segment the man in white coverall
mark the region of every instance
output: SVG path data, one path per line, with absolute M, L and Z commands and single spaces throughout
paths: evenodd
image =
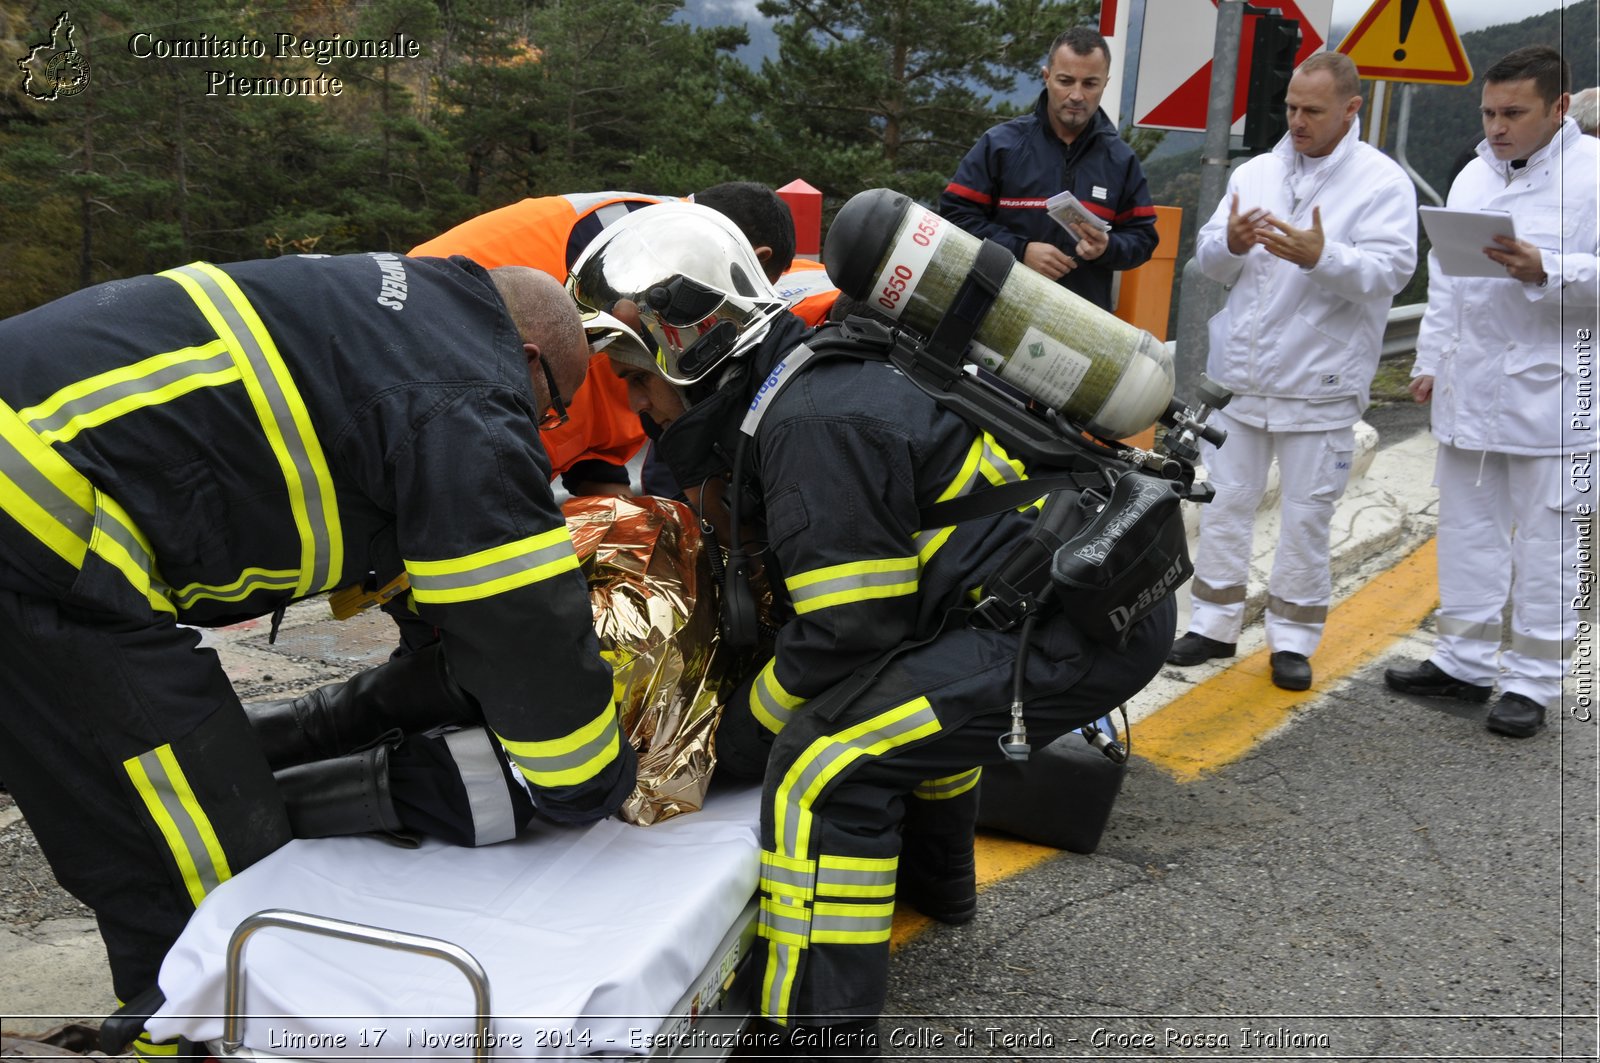
M 1597 322 L 1597 182 L 1600 178 L 1600 144 L 1567 118 L 1569 70 L 1559 52 L 1535 45 L 1511 52 L 1484 73 L 1481 108 L 1485 140 L 1451 186 L 1449 208 L 1508 212 L 1516 230 L 1483 253 L 1503 270 L 1494 277 L 1447 276 L 1431 257 L 1428 305 L 1419 336 L 1411 390 L 1418 402 L 1432 402 L 1432 431 L 1439 443 L 1435 482 L 1439 489 L 1437 637 L 1430 657 L 1416 666 L 1390 668 L 1385 682 L 1397 691 L 1483 702 L 1500 680 L 1501 697 L 1486 716 L 1488 730 L 1512 737 L 1530 737 L 1543 726 L 1545 711 L 1557 698 L 1577 631 L 1577 614 L 1594 586 L 1581 577 L 1583 554 L 1593 556 L 1595 417 L 1593 341 Z M 1510 646 L 1502 651 L 1502 618 L 1508 594 L 1512 603 Z
M 1324 52 L 1309 57 L 1293 75 L 1286 94 L 1288 132 L 1272 151 L 1243 163 L 1230 177 L 1227 194 L 1197 237 L 1196 260 L 1205 275 L 1232 288 L 1224 308 L 1211 321 L 1207 375 L 1234 392 L 1232 403 L 1213 420 L 1229 432 L 1225 447 L 1206 447 L 1202 458 L 1217 497 L 1202 510 L 1188 633 L 1175 643 L 1167 661 L 1182 667 L 1233 655 L 1243 619 L 1255 516 L 1275 455 L 1282 485 L 1282 530 L 1269 580 L 1266 619 L 1273 682 L 1284 689 L 1307 690 L 1313 681 L 1309 658 L 1319 643 L 1330 603 L 1329 532 L 1333 506 L 1348 484 L 1355 426 L 1367 405 L 1391 298 L 1406 284 L 1416 265 L 1416 203 L 1412 183 L 1397 164 L 1360 139 L 1358 73 L 1346 55 Z

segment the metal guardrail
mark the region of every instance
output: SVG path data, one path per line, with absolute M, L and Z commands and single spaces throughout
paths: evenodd
M 1422 317 L 1426 308 L 1425 302 L 1392 307 L 1389 312 L 1381 346 L 1381 358 L 1386 359 L 1414 355 Z

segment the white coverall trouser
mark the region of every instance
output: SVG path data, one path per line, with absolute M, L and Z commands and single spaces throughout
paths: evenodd
M 1192 590 L 1192 610 L 1188 630 L 1222 642 L 1235 643 L 1241 632 L 1253 546 L 1255 520 L 1274 455 L 1279 464 L 1281 491 L 1281 527 L 1268 584 L 1266 625 L 1269 648 L 1310 656 L 1319 644 L 1331 598 L 1329 547 L 1332 510 L 1348 484 L 1354 449 L 1354 427 L 1312 431 L 1276 431 L 1249 426 L 1228 416 L 1225 409 L 1211 419 L 1229 433 L 1223 447 L 1204 446 L 1202 457 L 1208 480 L 1216 489 L 1215 499 L 1201 507 L 1201 523 Z
M 1580 548 L 1592 558 L 1593 544 L 1585 518 L 1578 518 L 1580 504 L 1586 501 L 1564 455 L 1528 456 L 1465 450 L 1441 443 L 1438 448 L 1435 483 L 1439 490 L 1438 577 L 1441 606 L 1436 616 L 1437 635 L 1430 660 L 1456 679 L 1486 686 L 1500 680 L 1502 693 L 1518 693 L 1548 707 L 1556 701 L 1576 636 L 1577 615 L 1572 600 L 1579 595 Z M 1512 603 L 1510 646 L 1502 650 L 1502 619 L 1508 595 Z

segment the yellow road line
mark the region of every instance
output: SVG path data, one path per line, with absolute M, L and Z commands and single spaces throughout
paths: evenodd
M 1241 758 L 1266 735 L 1284 723 L 1296 708 L 1322 694 L 1336 681 L 1388 650 L 1395 641 L 1414 632 L 1436 606 L 1436 540 L 1431 540 L 1329 612 L 1328 635 L 1312 660 L 1318 676 L 1311 690 L 1302 692 L 1281 691 L 1270 682 L 1269 651 L 1265 648 L 1199 685 L 1133 726 L 1132 743 L 1136 755 L 1165 769 L 1182 783 Z
M 1284 723 L 1295 709 L 1387 650 L 1399 639 L 1411 634 L 1437 605 L 1436 542 L 1433 538 L 1329 612 L 1328 629 L 1332 636 L 1320 647 L 1313 660 L 1317 678 L 1311 691 L 1286 692 L 1270 684 L 1269 650 L 1263 649 L 1202 683 L 1134 725 L 1132 739 L 1136 757 L 1156 764 L 1184 783 L 1242 757 L 1264 737 Z M 1011 839 L 980 835 L 976 844 L 979 891 L 1058 854 L 1060 850 Z M 931 920 L 909 909 L 896 909 L 891 948 L 907 944 L 931 924 Z
M 1020 840 L 980 834 L 975 843 L 978 888 L 980 892 L 994 883 L 1017 874 L 1052 857 L 1060 855 L 1061 850 Z M 906 943 L 931 925 L 933 921 L 910 908 L 897 906 L 894 915 L 891 948 L 896 948 Z

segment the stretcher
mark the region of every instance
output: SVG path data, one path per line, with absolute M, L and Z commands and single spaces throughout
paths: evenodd
M 468 850 L 429 840 L 411 851 L 371 838 L 296 840 L 218 887 L 205 899 L 164 961 L 159 982 L 167 1000 L 146 1025 L 153 1038 L 203 1041 L 226 1058 L 313 1058 L 629 1056 L 719 1055 L 748 1015 L 748 977 L 759 861 L 757 830 L 759 788 L 713 791 L 701 811 L 642 828 L 609 819 L 585 828 L 535 828 L 513 842 Z

